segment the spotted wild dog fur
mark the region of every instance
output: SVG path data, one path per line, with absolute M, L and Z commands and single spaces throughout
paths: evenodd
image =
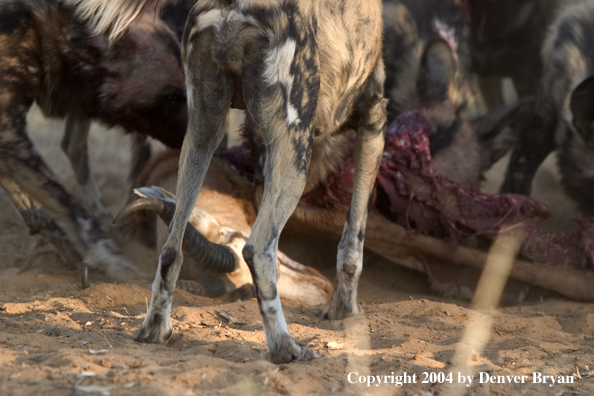
M 561 127 L 566 132 L 559 142 L 558 155 L 558 162 L 561 175 L 561 183 L 566 193 L 576 204 L 579 211 L 586 216 L 594 216 L 594 75 L 591 75 L 582 82 L 572 91 L 569 105 L 571 118 L 571 124 L 565 121 L 565 116 Z
M 296 342 L 290 334 L 282 310 L 276 286 L 275 261 L 279 235 L 303 192 L 313 147 L 346 129 L 357 129 L 355 181 L 351 203 L 338 253 L 337 266 L 337 284 L 332 298 L 323 311 L 324 316 L 335 319 L 357 314 L 356 291 L 362 268 L 362 256 L 368 200 L 381 158 L 386 122 L 386 102 L 383 97 L 384 71 L 381 55 L 382 26 L 380 1 L 294 0 L 206 0 L 196 4 L 191 13 L 184 34 L 182 52 L 186 77 L 189 125 L 182 150 L 177 195 L 178 202 L 170 234 L 161 254 L 149 311 L 135 338 L 144 342 L 165 342 L 171 334 L 170 314 L 172 295 L 182 262 L 181 247 L 183 232 L 203 182 L 209 161 L 223 136 L 224 118 L 230 106 L 245 107 L 255 133 L 263 148 L 262 173 L 264 177 L 263 193 L 259 212 L 242 253 L 253 275 L 271 361 L 282 362 L 311 358 L 316 355 L 309 348 Z M 152 8 L 160 6 L 161 0 L 110 1 L 98 0 L 72 0 L 80 4 L 82 13 L 97 9 L 93 23 L 104 22 L 103 26 L 125 26 L 127 14 L 116 9 Z
M 129 131 L 138 131 L 149 134 L 169 145 L 180 147 L 185 133 L 186 116 L 183 74 L 179 58 L 179 45 L 171 31 L 160 21 L 146 15 L 117 43 L 110 47 L 105 35 L 94 36 L 84 24 L 74 19 L 73 10 L 61 1 L 33 0 L 0 0 L 0 182 L 32 232 L 41 232 L 70 261 L 101 270 L 118 279 L 135 278 L 136 272 L 120 254 L 118 248 L 102 229 L 99 222 L 101 202 L 98 197 L 85 205 L 78 202 L 62 187 L 37 153 L 26 133 L 25 117 L 33 103 L 37 103 L 46 117 L 67 118 L 67 131 L 62 145 L 75 169 L 76 175 L 87 197 L 97 193 L 87 166 L 86 136 L 90 120 L 97 120 L 109 126 L 118 125 Z M 55 233 L 39 230 L 48 225 Z M 36 219 L 45 219 L 41 225 Z

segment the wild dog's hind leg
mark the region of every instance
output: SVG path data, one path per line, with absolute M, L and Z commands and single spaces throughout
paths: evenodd
M 288 219 L 296 207 L 305 187 L 312 149 L 314 133 L 314 121 L 320 84 L 318 69 L 318 62 L 312 26 L 304 24 L 300 28 L 299 45 L 296 38 L 291 36 L 262 50 L 263 55 L 250 57 L 244 66 L 242 78 L 246 106 L 256 133 L 263 141 L 265 154 L 263 163 L 264 187 L 260 208 L 250 236 L 243 249 L 243 256 L 252 274 L 259 306 L 263 321 L 270 360 L 277 363 L 314 358 L 316 354 L 306 346 L 296 343 L 289 331 L 282 309 L 277 289 L 275 268 L 279 236 Z
M 231 103 L 233 84 L 223 70 L 211 59 L 212 47 L 210 35 L 197 33 L 191 39 L 190 45 L 184 45 L 184 53 L 188 102 L 188 112 L 189 122 L 181 153 L 176 195 L 177 203 L 168 238 L 162 250 L 155 279 L 152 286 L 152 295 L 150 307 L 144 320 L 135 337 L 138 341 L 160 343 L 166 342 L 171 335 L 170 313 L 173 294 L 183 260 L 182 249 L 182 241 L 186 226 L 204 180 L 211 158 L 223 138 L 225 117 Z M 193 52 L 191 48 L 200 49 Z
M 264 188 L 261 206 L 250 236 L 243 250 L 243 256 L 251 271 L 254 281 L 258 302 L 264 325 L 266 339 L 271 361 L 277 363 L 289 362 L 293 360 L 301 360 L 316 357 L 315 353 L 305 346 L 297 344 L 290 334 L 285 320 L 277 290 L 275 267 L 279 236 L 287 220 L 294 210 L 304 189 L 307 175 L 307 166 L 311 149 L 311 138 L 306 135 L 296 136 L 295 130 L 278 137 L 274 144 L 267 147 Z M 299 140 L 304 152 L 299 152 L 293 139 Z
M 355 167 L 353 192 L 341 241 L 339 245 L 337 261 L 337 284 L 331 300 L 322 311 L 322 315 L 330 319 L 340 319 L 358 314 L 358 306 L 356 301 L 358 282 L 362 269 L 363 247 L 369 200 L 372 188 L 375 180 L 382 156 L 384 143 L 384 134 L 386 127 L 386 101 L 383 97 L 384 71 L 381 59 L 367 82 L 359 99 L 357 111 L 360 117 L 356 139 L 355 156 Z

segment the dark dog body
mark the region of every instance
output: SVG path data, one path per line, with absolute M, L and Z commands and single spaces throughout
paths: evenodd
M 178 0 L 174 2 L 169 2 L 165 4 L 161 13 L 161 18 L 174 33 L 180 42 L 181 42 L 188 16 L 195 3 L 199 0 Z
M 63 118 L 72 113 L 99 121 L 109 126 L 121 126 L 128 131 L 141 131 L 151 135 L 171 147 L 181 147 L 185 128 L 185 95 L 179 59 L 179 45 L 163 23 L 151 27 L 152 20 L 148 17 L 117 44 L 110 48 L 104 36 L 92 36 L 82 23 L 74 21 L 70 10 L 55 2 L 36 0 L 17 1 L 5 0 L 0 2 L 0 32 L 2 36 L 2 80 L 3 92 L 12 98 L 2 98 L 2 108 L 13 108 L 21 104 L 26 105 L 35 100 L 46 116 Z M 156 72 L 158 64 L 160 73 Z M 173 132 L 167 131 L 173 127 Z
M 174 147 L 181 147 L 185 130 L 186 116 L 183 77 L 179 59 L 179 47 L 173 34 L 161 21 L 154 25 L 153 17 L 146 17 L 117 44 L 109 46 L 105 36 L 95 36 L 81 23 L 75 22 L 72 10 L 58 1 L 30 0 L 1 0 L 0 5 L 0 182 L 32 231 L 39 232 L 39 216 L 58 224 L 53 235 L 42 232 L 61 252 L 67 260 L 80 264 L 81 260 L 91 267 L 100 269 L 116 277 L 134 276 L 132 269 L 118 253 L 118 249 L 102 230 L 96 215 L 88 212 L 100 211 L 100 203 L 91 201 L 86 208 L 77 202 L 56 180 L 36 152 L 26 134 L 25 116 L 35 101 L 48 117 L 67 118 L 67 132 L 63 145 L 69 156 L 85 193 L 95 190 L 87 166 L 86 138 L 90 120 L 98 120 L 109 126 L 120 125 L 126 130 L 146 133 Z
M 549 26 L 567 5 L 576 2 L 576 0 L 468 0 L 468 6 L 472 36 L 472 54 L 473 70 L 481 76 L 492 77 L 510 77 L 513 81 L 516 89 L 520 96 L 532 95 L 536 92 L 543 69 L 541 50 Z

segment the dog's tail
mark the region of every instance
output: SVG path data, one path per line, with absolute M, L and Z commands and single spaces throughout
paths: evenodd
M 109 37 L 110 43 L 114 41 L 125 32 L 125 30 L 137 20 L 139 16 L 145 12 L 153 12 L 156 16 L 162 7 L 168 0 L 62 0 L 66 4 L 75 7 L 75 14 L 82 19 L 87 20 L 92 30 L 97 34 L 102 33 L 109 32 Z

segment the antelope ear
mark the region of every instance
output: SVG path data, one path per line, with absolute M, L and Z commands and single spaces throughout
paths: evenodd
M 443 102 L 448 99 L 448 94 L 449 86 L 455 75 L 458 66 L 455 56 L 450 47 L 446 42 L 440 39 L 437 39 L 430 42 L 426 47 L 422 57 L 417 80 L 417 91 L 423 105 Z
M 573 125 L 580 134 L 586 143 L 588 143 L 594 139 L 594 76 L 590 76 L 579 84 L 572 92 L 570 100 L 570 109 L 573 116 Z
M 530 106 L 533 102 L 533 98 L 526 98 L 516 104 L 504 107 L 490 112 L 474 120 L 472 123 L 476 131 L 477 137 L 483 149 L 483 153 L 488 159 L 489 167 L 505 155 L 512 147 L 515 143 L 516 139 L 516 128 L 512 125 Z

